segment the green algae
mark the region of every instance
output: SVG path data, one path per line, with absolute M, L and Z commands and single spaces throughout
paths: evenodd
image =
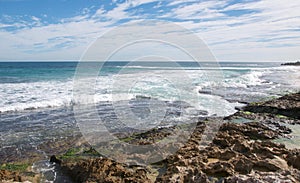
M 28 168 L 29 167 L 32 165 L 28 163 L 9 163 L 7 164 L 2 164 L 0 167 L 1 170 L 15 171 L 22 172 L 26 171 Z

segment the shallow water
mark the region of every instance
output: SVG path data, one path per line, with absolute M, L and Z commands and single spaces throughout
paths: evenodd
M 300 140 L 300 125 L 294 125 L 284 124 L 280 124 L 285 126 L 292 130 L 292 132 L 293 133 L 289 134 L 290 138 L 282 138 L 274 140 L 276 142 L 284 144 L 286 148 L 291 149 L 293 149 L 298 148 L 299 150 Z

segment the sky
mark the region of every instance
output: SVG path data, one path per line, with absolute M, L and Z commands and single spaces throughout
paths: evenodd
M 0 0 L 0 61 L 40 61 L 47 60 L 62 61 L 71 60 L 76 61 L 80 59 L 86 50 L 98 37 L 119 26 L 132 22 L 146 20 L 156 20 L 172 22 L 191 31 L 206 43 L 218 61 L 293 61 L 300 60 L 300 0 L 294 0 L 168 0 L 67 0 Z

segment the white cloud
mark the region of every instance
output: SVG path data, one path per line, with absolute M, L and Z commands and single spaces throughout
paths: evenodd
M 217 11 L 216 8 L 224 7 L 225 3 L 224 1 L 204 1 L 206 2 L 194 3 L 189 5 L 183 6 L 181 6 L 177 8 L 172 9 L 172 11 L 171 15 L 174 15 L 176 18 L 181 19 L 196 19 L 200 20 L 201 19 L 214 18 L 218 18 L 223 16 L 223 14 Z
M 180 23 L 186 27 L 192 29 L 197 32 L 198 35 L 206 41 L 219 59 L 224 60 L 257 60 L 261 59 L 266 60 L 279 60 L 285 57 L 292 60 L 297 60 L 300 56 L 295 50 L 299 49 L 300 35 L 299 26 L 300 28 L 300 14 L 299 10 L 300 2 L 292 1 L 287 2 L 283 1 L 266 0 L 262 1 L 252 2 L 244 4 L 241 3 L 230 6 L 224 9 L 218 9 L 218 11 L 240 10 L 245 9 L 254 11 L 255 13 L 234 17 L 226 16 L 222 17 L 222 19 L 216 19 L 209 21 L 205 21 L 197 23 L 190 21 Z
M 222 60 L 278 60 L 285 58 L 293 60 L 299 59 L 300 55 L 299 51 L 300 33 L 300 2 L 293 0 L 284 0 L 286 1 L 273 0 L 251 1 L 227 6 L 228 1 L 223 0 L 221 1 L 213 0 L 209 1 L 181 0 L 163 2 L 158 0 L 128 0 L 127 2 L 121 3 L 115 2 L 115 7 L 108 11 L 103 5 L 93 14 L 88 10 L 84 10 L 81 15 L 68 18 L 62 19 L 60 23 L 44 25 L 42 19 L 47 19 L 47 15 L 41 18 L 34 16 L 30 16 L 30 21 L 18 17 L 2 16 L 6 18 L 6 22 L 0 22 L 0 36 L 1 40 L 0 51 L 0 60 L 13 59 L 37 59 L 74 60 L 79 59 L 81 55 L 90 43 L 97 37 L 109 30 L 121 20 L 130 21 L 147 17 L 136 10 L 137 7 L 142 8 L 145 4 L 153 2 L 158 3 L 152 9 L 159 8 L 160 15 L 148 13 L 151 18 L 159 18 L 176 20 L 177 23 L 187 28 L 192 30 L 201 38 L 205 41 L 219 59 Z M 236 11 L 238 10 L 248 10 L 253 13 L 245 14 L 238 16 L 228 16 L 225 11 Z
M 11 59 L 9 60 L 20 59 L 44 59 L 49 60 L 50 58 L 54 58 L 58 59 L 65 60 L 79 59 L 81 55 L 86 48 L 94 39 L 107 30 L 106 26 L 109 26 L 113 23 L 109 21 L 105 22 L 96 22 L 93 20 L 85 20 L 79 21 L 76 20 L 65 23 L 53 24 L 45 26 L 22 29 L 18 31 L 14 32 L 0 31 L 0 37 L 6 39 L 2 39 L 2 45 L 6 48 L 0 50 L 1 59 Z M 72 53 L 68 54 L 71 50 L 77 50 Z M 12 50 L 7 53 L 7 49 Z M 15 54 L 8 54 L 12 52 Z M 79 50 L 77 49 L 82 48 Z
M 168 3 L 168 6 L 173 6 L 187 3 L 193 2 L 197 2 L 200 0 L 176 0 L 174 1 L 170 1 L 172 2 Z
M 128 13 L 125 11 L 129 6 L 129 4 L 127 3 L 122 3 L 124 4 L 120 4 L 112 10 L 107 12 L 105 15 L 105 17 L 111 20 L 118 20 L 125 19 L 129 17 Z

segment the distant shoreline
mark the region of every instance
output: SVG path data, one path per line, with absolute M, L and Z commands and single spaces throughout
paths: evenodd
M 280 64 L 283 66 L 300 66 L 300 61 L 296 61 L 298 62 L 292 62 Z

